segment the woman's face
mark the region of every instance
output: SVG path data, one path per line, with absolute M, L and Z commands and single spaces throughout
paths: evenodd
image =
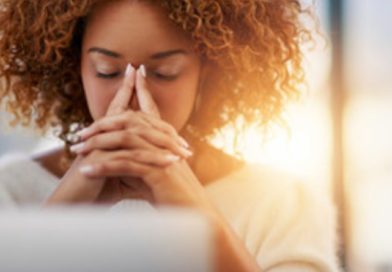
M 116 92 L 122 83 L 124 72 L 129 62 L 137 69 L 142 63 L 146 66 L 147 74 L 147 85 L 160 111 L 162 119 L 170 123 L 178 130 L 184 126 L 192 110 L 199 82 L 201 64 L 198 57 L 192 50 L 192 43 L 185 33 L 171 22 L 166 16 L 162 8 L 140 1 L 128 0 L 109 1 L 96 7 L 88 19 L 82 43 L 81 72 L 84 88 L 90 112 L 94 120 L 99 119 L 104 116 L 107 109 Z M 131 109 L 138 110 L 137 99 L 135 95 L 129 105 Z

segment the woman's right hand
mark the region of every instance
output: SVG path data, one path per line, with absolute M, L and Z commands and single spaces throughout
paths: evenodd
M 49 206 L 57 204 L 82 203 L 90 203 L 94 202 L 98 199 L 103 199 L 106 201 L 111 198 L 112 193 L 102 192 L 102 191 L 105 186 L 105 179 L 103 178 L 95 180 L 88 178 L 80 172 L 80 167 L 86 163 L 99 162 L 101 153 L 98 149 L 85 156 L 83 155 L 78 155 L 73 162 L 71 166 L 60 180 L 60 184 L 51 196 L 46 201 L 45 206 Z M 124 105 L 124 101 L 129 101 L 131 98 L 133 89 L 135 82 L 135 73 L 134 69 L 127 75 L 125 75 L 123 83 L 119 90 L 117 92 L 108 109 L 109 114 L 113 115 L 121 112 L 121 108 L 128 105 Z
M 78 155 L 69 169 L 60 181 L 60 184 L 54 192 L 48 199 L 45 204 L 45 206 L 49 206 L 58 204 L 85 203 L 90 203 L 95 201 L 101 192 L 105 182 L 104 178 L 96 179 L 93 180 L 84 176 L 79 170 L 81 165 L 87 162 L 91 162 L 95 161 L 94 158 L 97 158 L 95 152 L 90 152 L 92 153 L 85 157 Z

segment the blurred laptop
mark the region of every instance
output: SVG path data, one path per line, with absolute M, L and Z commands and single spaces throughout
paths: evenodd
M 45 210 L 34 210 L 14 211 L 0 210 L 0 272 L 19 272 L 30 271 L 51 272 L 56 271 L 61 272 L 140 271 L 201 272 L 212 271 L 212 255 L 211 232 L 204 218 L 192 211 L 163 209 L 158 212 L 145 212 L 129 211 L 110 213 L 100 208 L 60 208 Z

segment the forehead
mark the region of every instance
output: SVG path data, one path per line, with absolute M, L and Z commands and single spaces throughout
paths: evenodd
M 158 6 L 141 1 L 121 0 L 123 1 L 107 1 L 96 6 L 87 20 L 87 24 L 83 39 L 83 52 L 92 46 L 107 48 L 114 51 L 119 52 L 131 59 L 143 58 L 159 51 L 169 50 L 175 47 L 180 47 L 186 49 L 191 49 L 192 44 L 191 40 L 185 32 L 168 19 L 167 15 L 164 9 Z

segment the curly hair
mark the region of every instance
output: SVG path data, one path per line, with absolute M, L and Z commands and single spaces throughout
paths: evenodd
M 248 122 L 263 126 L 280 119 L 285 103 L 299 94 L 299 86 L 304 80 L 302 61 L 301 43 L 313 40 L 311 29 L 303 23 L 302 16 L 310 14 L 308 9 L 301 6 L 300 0 L 202 0 L 147 0 L 162 6 L 171 20 L 189 34 L 193 40 L 196 52 L 203 58 L 216 65 L 216 75 L 211 75 L 211 84 L 201 91 L 201 101 L 199 109 L 193 113 L 186 127 L 201 139 L 206 139 L 227 124 L 234 124 L 240 115 Z M 0 23 L 1 27 L 0 46 L 0 103 L 7 98 L 6 109 L 14 115 L 13 125 L 17 123 L 28 126 L 33 120 L 38 130 L 45 131 L 49 126 L 58 128 L 57 135 L 68 146 L 76 123 L 78 128 L 87 126 L 93 121 L 87 106 L 80 75 L 80 50 L 85 20 L 96 4 L 105 0 L 50 0 L 42 1 L 20 0 L 3 0 L 0 5 Z

